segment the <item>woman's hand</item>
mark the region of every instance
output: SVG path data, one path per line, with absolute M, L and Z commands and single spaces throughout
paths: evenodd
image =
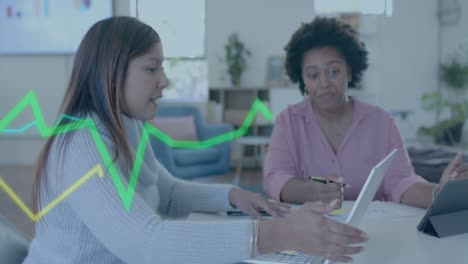
M 289 179 L 284 185 L 281 191 L 280 196 L 281 201 L 292 203 L 302 204 L 306 202 L 322 202 L 327 204 L 334 200 L 338 200 L 338 207 L 340 209 L 343 198 L 343 186 L 342 184 L 344 180 L 333 175 L 329 175 L 321 178 L 325 178 L 330 179 L 339 183 L 335 183 L 331 182 L 326 184 L 310 179 L 305 179 L 301 177 L 294 177 Z
M 438 195 L 448 181 L 456 179 L 464 179 L 468 178 L 468 165 L 467 163 L 463 163 L 462 159 L 462 155 L 463 154 L 459 153 L 457 155 L 447 167 L 444 171 L 439 182 L 439 184 L 435 192 L 436 196 Z
M 254 218 L 261 221 L 262 217 L 258 211 L 263 210 L 265 211 L 275 218 L 283 217 L 286 214 L 290 212 L 290 206 L 282 203 L 276 202 L 271 201 L 259 194 L 247 191 L 237 188 L 232 188 L 229 192 L 229 201 L 233 206 Z
M 260 253 L 265 253 L 286 250 L 296 250 L 307 254 L 321 256 L 333 261 L 338 261 L 345 262 L 352 261 L 351 255 L 362 252 L 364 248 L 360 246 L 349 246 L 352 244 L 361 243 L 367 241 L 367 236 L 363 231 L 345 224 L 339 223 L 323 215 L 337 208 L 338 204 L 338 200 L 334 200 L 331 204 L 325 205 L 317 203 L 306 203 L 285 217 L 271 221 L 259 222 L 259 247 Z
M 328 204 L 335 200 L 338 200 L 337 208 L 341 208 L 342 202 L 344 198 L 344 193 L 342 184 L 345 180 L 332 175 L 324 177 L 332 180 L 339 183 L 333 183 L 333 182 L 325 184 L 311 180 L 309 184 L 310 184 L 312 191 L 314 195 L 314 199 L 312 199 L 313 202 L 318 201 L 323 203 Z

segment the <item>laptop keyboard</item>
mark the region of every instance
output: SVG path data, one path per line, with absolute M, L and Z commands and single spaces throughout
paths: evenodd
M 284 252 L 279 252 L 260 256 L 254 260 L 270 261 L 273 262 L 284 263 L 307 264 L 319 264 L 323 263 L 324 259 L 320 257 L 307 255 L 299 252 L 293 251 L 282 251 Z

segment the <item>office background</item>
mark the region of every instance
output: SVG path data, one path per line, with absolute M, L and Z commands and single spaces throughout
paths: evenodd
M 404 121 L 396 114 L 403 135 L 408 141 L 417 140 L 417 129 L 421 126 L 434 124 L 435 114 L 422 109 L 421 97 L 424 93 L 444 89 L 438 77 L 439 64 L 446 61 L 458 50 L 468 57 L 468 52 L 463 52 L 463 47 L 468 47 L 468 37 L 466 30 L 468 23 L 468 1 L 444 0 L 394 0 L 392 16 L 368 15 L 361 17 L 361 35 L 370 52 L 370 66 L 364 78 L 361 90 L 351 92 L 378 105 L 389 111 L 410 113 Z M 177 97 L 177 93 L 170 93 L 168 104 L 194 105 L 208 123 L 219 123 L 220 119 L 212 116 L 213 110 L 208 91 L 213 88 L 232 89 L 224 59 L 224 46 L 230 33 L 236 33 L 252 53 L 247 59 L 247 68 L 242 77 L 240 89 L 258 88 L 271 89 L 266 84 L 267 61 L 270 57 L 284 55 L 283 48 L 300 23 L 311 21 L 315 15 L 313 0 L 205 0 L 205 25 L 204 54 L 196 59 L 206 64 L 206 70 L 200 70 L 206 80 L 202 82 L 206 90 L 204 98 L 187 96 Z M 0 116 L 2 117 L 30 91 L 34 89 L 48 125 L 53 125 L 73 64 L 74 54 L 37 55 L 0 55 Z M 24 133 L 0 135 L 0 175 L 30 205 L 33 165 L 43 141 L 34 127 Z M 0 190 L 0 203 L 1 213 L 31 234 L 31 223 L 4 192 Z M 138 9 L 133 0 L 113 0 L 114 15 L 135 15 Z M 234 169 L 240 154 L 235 142 L 229 170 L 224 177 L 200 179 L 205 182 L 232 182 L 235 174 Z M 244 184 L 261 185 L 261 166 L 243 173 Z M 11 124 L 10 128 L 20 128 L 35 119 L 29 107 Z M 299 91 L 293 87 L 282 87 L 290 89 L 282 106 L 296 102 Z M 453 148 L 465 148 L 468 137 L 466 125 L 461 142 Z M 172 19 L 184 19 L 184 12 L 190 11 L 182 8 L 179 15 Z M 159 11 L 154 10 L 155 17 Z

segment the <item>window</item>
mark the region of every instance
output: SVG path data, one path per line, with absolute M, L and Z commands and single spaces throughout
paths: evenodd
M 315 6 L 315 11 L 317 14 L 336 13 L 351 13 L 374 14 L 384 14 L 388 16 L 391 16 L 393 12 L 393 0 L 315 0 L 314 4 Z
M 153 27 L 158 33 L 163 41 L 165 56 L 169 58 L 179 58 L 183 57 L 190 58 L 204 58 L 205 54 L 205 0 L 173 0 L 169 1 L 165 0 L 137 0 L 137 14 L 139 19 Z
M 169 85 L 164 92 L 164 98 L 189 100 L 207 100 L 208 96 L 208 72 L 207 61 L 203 59 L 194 60 L 180 59 L 169 59 L 164 62 L 165 71 L 169 80 Z
M 206 28 L 205 17 L 206 13 L 205 0 L 173 0 L 169 1 L 165 0 L 136 0 L 136 14 L 139 19 L 153 27 L 160 35 L 163 45 L 164 54 L 166 59 L 165 66 L 166 71 L 170 84 L 164 94 L 165 98 L 189 100 L 206 100 L 208 92 L 208 79 L 207 62 L 205 56 L 205 38 Z

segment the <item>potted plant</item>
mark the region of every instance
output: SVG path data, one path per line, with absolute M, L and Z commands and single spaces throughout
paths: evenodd
M 423 108 L 428 111 L 441 112 L 448 110 L 450 113 L 450 117 L 439 122 L 432 126 L 428 127 L 422 126 L 418 131 L 418 135 L 428 135 L 432 137 L 437 144 L 453 145 L 460 142 L 462 134 L 464 123 L 468 116 L 468 101 L 466 100 L 462 102 L 453 102 L 444 97 L 441 91 L 435 91 L 437 92 L 427 93 L 422 96 Z
M 468 65 L 464 64 L 459 61 L 459 57 L 454 57 L 449 63 L 441 64 L 439 68 L 441 81 L 448 86 L 449 90 L 445 94 L 441 91 L 426 93 L 422 95 L 423 109 L 430 111 L 434 111 L 437 113 L 449 112 L 449 117 L 441 121 L 430 127 L 421 127 L 418 131 L 418 135 L 429 135 L 433 137 L 434 141 L 438 144 L 453 145 L 460 142 L 465 121 L 468 117 L 468 100 L 463 99 L 465 90 L 468 83 Z
M 246 47 L 239 39 L 237 34 L 233 33 L 228 37 L 228 41 L 225 47 L 225 57 L 227 65 L 227 71 L 230 76 L 231 80 L 233 86 L 239 86 L 242 74 L 246 68 L 246 57 L 251 55 L 251 53 Z

